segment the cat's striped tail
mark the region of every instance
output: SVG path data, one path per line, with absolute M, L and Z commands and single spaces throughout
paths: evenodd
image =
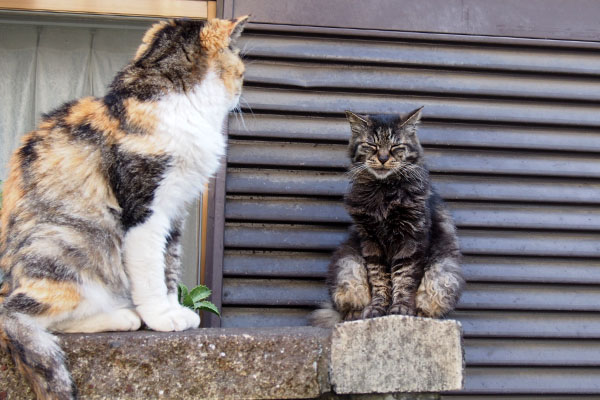
M 10 312 L 0 305 L 0 343 L 3 349 L 10 354 L 18 369 L 30 383 L 38 399 L 49 400 L 71 400 L 77 397 L 76 389 L 66 365 L 64 354 L 57 342 L 55 337 L 40 326 L 29 316 L 25 314 Z

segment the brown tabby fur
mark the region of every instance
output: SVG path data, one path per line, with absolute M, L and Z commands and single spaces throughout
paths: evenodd
M 328 282 L 332 303 L 310 316 L 312 325 L 329 327 L 340 321 L 396 314 L 440 318 L 453 309 L 459 297 L 463 284 L 459 263 L 460 255 L 454 224 L 441 199 L 432 189 L 428 172 L 424 164 L 424 154 L 416 133 L 421 114 L 421 108 L 406 115 L 361 115 L 347 112 L 352 131 L 349 153 L 352 164 L 350 171 L 352 186 L 345 198 L 345 205 L 353 220 L 348 240 L 334 253 L 330 264 Z

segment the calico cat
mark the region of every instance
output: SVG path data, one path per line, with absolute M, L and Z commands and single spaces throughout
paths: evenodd
M 0 266 L 5 276 L 0 292 L 0 341 L 29 380 L 40 399 L 70 399 L 76 397 L 76 389 L 65 365 L 63 353 L 50 332 L 88 332 L 137 330 L 143 322 L 151 329 L 159 331 L 179 331 L 200 326 L 199 315 L 177 303 L 177 287 L 180 271 L 180 237 L 187 203 L 196 198 L 218 166 L 225 151 L 225 139 L 221 131 L 227 114 L 238 104 L 243 82 L 244 66 L 234 45 L 247 20 L 248 16 L 236 19 L 203 21 L 177 20 L 159 22 L 148 30 L 132 61 L 118 73 L 104 98 L 86 98 L 68 103 L 44 117 L 38 129 L 26 135 L 11 160 L 9 177 L 5 183 L 1 218 Z
M 327 281 L 332 302 L 311 315 L 311 324 L 329 328 L 339 321 L 375 317 L 394 314 L 440 318 L 454 308 L 464 283 L 459 265 L 460 253 L 454 224 L 441 199 L 432 189 L 428 171 L 424 165 L 424 153 L 417 136 L 417 127 L 420 121 L 422 107 L 406 115 L 361 115 L 346 111 L 352 132 L 349 148 L 351 188 L 345 199 L 345 205 L 353 220 L 348 240 L 339 247 L 332 257 Z

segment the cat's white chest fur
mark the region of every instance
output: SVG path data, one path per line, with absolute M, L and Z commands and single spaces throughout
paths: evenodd
M 161 99 L 158 106 L 159 123 L 156 132 L 163 142 L 165 153 L 171 158 L 171 163 L 155 195 L 155 206 L 162 208 L 170 208 L 179 215 L 182 211 L 181 206 L 195 198 L 218 168 L 225 151 L 226 143 L 222 132 L 224 120 L 234 101 L 228 93 L 221 79 L 214 72 L 209 71 L 204 78 L 202 83 L 187 93 L 170 94 Z

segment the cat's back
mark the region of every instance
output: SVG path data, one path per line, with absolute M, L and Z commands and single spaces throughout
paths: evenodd
M 43 212 L 55 206 L 64 205 L 69 199 L 74 212 L 91 209 L 92 204 L 99 201 L 110 202 L 110 191 L 106 184 L 102 158 L 106 147 L 116 140 L 119 124 L 108 115 L 108 111 L 101 99 L 88 97 L 67 103 L 43 117 L 37 129 L 25 135 L 19 148 L 14 153 L 9 164 L 9 175 L 4 187 L 4 196 L 2 216 L 2 227 L 7 228 L 9 216 L 20 209 Z

